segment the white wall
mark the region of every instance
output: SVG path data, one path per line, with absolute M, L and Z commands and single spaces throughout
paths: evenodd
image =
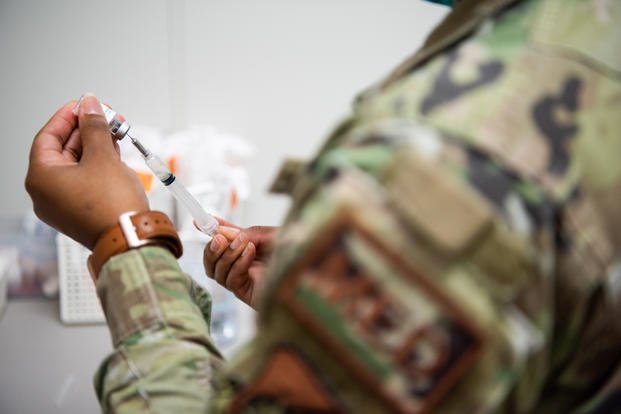
M 79 0 L 1 0 L 0 5 L 0 124 L 4 127 L 0 139 L 0 174 L 3 191 L 0 218 L 18 216 L 31 205 L 23 187 L 29 147 L 34 134 L 60 105 L 90 90 L 121 111 L 131 122 L 173 129 L 196 123 L 211 124 L 222 130 L 239 134 L 253 141 L 259 151 L 250 167 L 254 195 L 246 214 L 246 224 L 277 224 L 286 209 L 287 199 L 266 194 L 266 190 L 283 158 L 287 156 L 311 156 L 330 129 L 348 112 L 351 100 L 356 93 L 382 77 L 420 44 L 424 36 L 445 12 L 444 8 L 416 0 L 372 1 L 349 0 L 333 1 L 270 0 L 260 1 L 222 0 L 145 0 L 96 2 Z

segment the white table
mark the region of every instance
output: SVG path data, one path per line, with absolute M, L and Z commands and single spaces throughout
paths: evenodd
M 9 301 L 4 314 L 0 320 L 0 414 L 67 413 L 94 413 L 101 412 L 96 398 L 92 379 L 101 361 L 112 351 L 112 347 L 107 326 L 103 324 L 85 325 L 66 325 L 60 322 L 58 301 L 52 301 L 44 299 L 14 299 Z M 240 310 L 239 335 L 235 343 L 221 350 L 228 357 L 254 334 L 254 312 L 244 305 L 238 305 Z
M 63 413 L 96 413 L 100 411 L 94 390 L 92 378 L 99 364 L 112 349 L 107 325 L 82 325 L 68 326 L 61 323 L 59 317 L 58 302 L 42 299 L 9 300 L 5 313 L 0 320 L 0 412 L 4 414 Z

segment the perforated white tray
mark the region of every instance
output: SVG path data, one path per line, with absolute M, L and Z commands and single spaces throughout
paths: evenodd
M 86 261 L 90 252 L 85 248 L 73 240 L 60 233 L 57 237 L 58 266 L 60 289 L 60 317 L 62 322 L 68 324 L 93 323 L 105 323 L 105 317 L 96 293 L 95 287 L 87 268 Z

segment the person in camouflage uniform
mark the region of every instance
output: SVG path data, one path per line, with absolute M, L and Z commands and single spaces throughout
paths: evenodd
M 181 272 L 174 257 L 160 246 L 135 249 L 109 259 L 98 276 L 97 288 L 116 349 L 102 364 L 94 382 L 103 412 L 266 412 L 610 413 L 621 412 L 621 284 L 621 221 L 615 218 L 621 196 L 621 53 L 621 3 L 613 0 L 463 0 L 428 39 L 424 47 L 385 80 L 358 96 L 351 117 L 338 127 L 311 162 L 286 162 L 272 190 L 292 194 L 293 205 L 281 229 L 240 229 L 226 222 L 205 250 L 205 271 L 259 311 L 258 334 L 232 361 L 224 364 L 209 335 L 210 297 Z M 27 184 L 38 216 L 89 247 L 123 211 L 148 208 L 113 150 L 95 99 L 86 99 L 77 120 L 65 106 L 35 138 Z M 78 185 L 79 179 L 100 180 L 89 166 L 104 162 L 118 183 L 127 184 L 123 200 L 109 190 L 96 194 Z

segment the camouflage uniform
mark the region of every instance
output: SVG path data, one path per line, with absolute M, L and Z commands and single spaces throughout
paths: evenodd
M 395 70 L 388 79 L 359 96 L 352 114 L 332 135 L 311 163 L 287 163 L 273 189 L 292 194 L 293 206 L 279 234 L 260 308 L 259 335 L 232 361 L 225 366 L 209 337 L 209 298 L 182 275 L 173 257 L 161 248 L 145 248 L 114 257 L 102 270 L 97 286 L 117 350 L 103 363 L 95 383 L 104 411 L 203 412 L 280 412 L 287 411 L 480 413 L 485 412 L 600 413 L 621 412 L 621 286 L 621 220 L 616 219 L 621 193 L 621 61 L 621 2 L 588 0 L 463 1 L 432 34 L 423 49 Z

